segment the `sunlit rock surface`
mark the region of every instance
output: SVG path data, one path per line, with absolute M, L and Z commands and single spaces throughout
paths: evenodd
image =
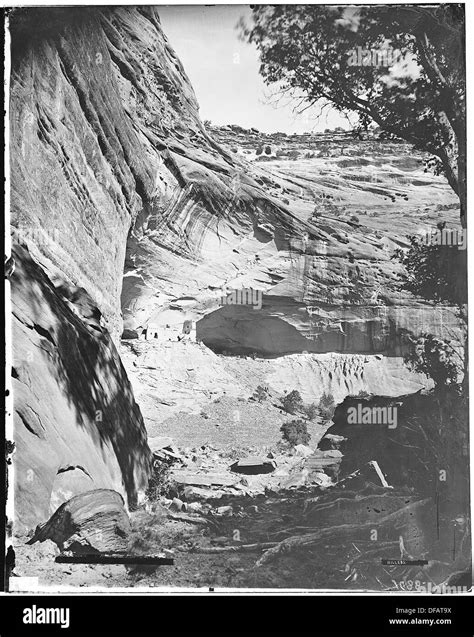
M 201 343 L 170 341 L 161 341 L 122 341 L 121 354 L 129 375 L 135 396 L 140 406 L 149 436 L 170 435 L 181 444 L 189 445 L 191 441 L 206 441 L 211 434 L 213 440 L 219 439 L 224 444 L 243 444 L 249 440 L 249 430 L 254 432 L 250 437 L 259 436 L 265 431 L 263 444 L 276 443 L 281 437 L 280 426 L 289 416 L 281 409 L 279 397 L 293 390 L 297 390 L 306 404 L 318 403 L 324 393 L 331 393 L 338 404 L 348 396 L 357 396 L 361 390 L 372 395 L 403 396 L 432 388 L 432 381 L 423 375 L 410 372 L 399 357 L 387 357 L 379 355 L 345 354 L 334 353 L 318 354 L 311 353 L 262 358 L 226 356 L 218 355 Z M 258 405 L 248 401 L 258 386 L 266 386 L 274 397 Z M 312 437 L 317 443 L 317 430 Z

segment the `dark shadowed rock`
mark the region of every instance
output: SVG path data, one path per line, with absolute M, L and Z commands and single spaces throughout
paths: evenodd
M 16 266 L 11 282 L 13 318 L 12 323 L 14 350 L 13 359 L 14 431 L 16 447 L 15 466 L 16 487 L 15 504 L 17 530 L 27 530 L 46 520 L 60 504 L 81 492 L 96 488 L 112 488 L 133 504 L 141 489 L 145 489 L 151 460 L 143 420 L 115 346 L 107 332 L 99 331 L 81 319 L 57 291 L 42 269 L 29 255 L 25 249 L 19 248 L 14 251 Z
M 231 465 L 231 470 L 236 473 L 240 473 L 246 475 L 253 475 L 270 473 L 275 470 L 275 463 L 271 459 L 255 456 L 251 456 L 249 457 L 243 458 Z
M 137 339 L 139 338 L 139 334 L 137 330 L 132 329 L 128 328 L 125 328 L 122 334 L 121 338 L 127 340 Z

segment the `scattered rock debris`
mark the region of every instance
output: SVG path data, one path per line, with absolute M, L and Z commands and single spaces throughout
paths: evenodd
M 162 484 L 163 490 L 130 514 L 126 554 L 144 560 L 151 555 L 168 557 L 169 565 L 67 565 L 53 563 L 59 549 L 51 553 L 51 559 L 45 559 L 44 549 L 54 534 L 45 530 L 59 528 L 52 520 L 62 520 L 64 511 L 74 499 L 62 506 L 32 540 L 43 538 L 45 543 L 18 546 L 18 574 L 29 575 L 35 567 L 48 570 L 47 581 L 78 586 L 123 587 L 210 587 L 319 588 L 323 586 L 342 589 L 390 590 L 394 580 L 424 578 L 442 581 L 449 576 L 451 567 L 438 559 L 426 559 L 431 555 L 442 556 L 444 549 L 433 534 L 433 503 L 406 487 L 393 488 L 387 484 L 378 462 L 374 460 L 341 479 L 336 476 L 343 454 L 336 448 L 342 441 L 336 438 L 325 451 L 305 446 L 272 448 L 218 449 L 212 445 L 180 449 L 169 439 L 153 445 L 155 467 L 159 474 L 164 465 L 169 476 Z M 426 560 L 426 566 L 420 567 L 382 566 L 382 558 L 401 559 L 408 557 Z M 268 465 L 273 471 L 249 474 L 234 472 L 237 466 L 257 471 Z M 374 527 L 378 529 L 379 537 L 376 545 L 369 539 Z M 174 456 L 162 455 L 163 450 L 172 452 Z M 440 520 L 442 531 L 448 521 Z M 41 560 L 34 557 L 40 550 Z

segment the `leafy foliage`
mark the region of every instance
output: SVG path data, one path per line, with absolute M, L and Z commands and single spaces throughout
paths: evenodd
M 302 410 L 303 406 L 303 402 L 302 398 L 300 394 L 297 390 L 293 390 L 288 394 L 281 399 L 282 407 L 287 413 L 295 414 L 297 412 Z
M 318 414 L 318 408 L 316 404 L 315 403 L 311 403 L 311 404 L 304 406 L 303 411 L 308 419 L 310 420 L 314 420 Z
M 442 303 L 457 304 L 460 318 L 466 320 L 465 305 L 467 301 L 466 250 L 460 250 L 457 245 L 440 245 L 424 241 L 421 236 L 409 236 L 410 246 L 409 251 L 396 250 L 394 256 L 404 265 L 406 272 L 399 279 L 403 288 L 427 300 Z M 432 378 L 438 391 L 442 391 L 457 384 L 460 371 L 464 365 L 464 382 L 467 387 L 467 341 L 464 350 L 464 360 L 459 350 L 449 341 L 425 333 L 416 339 L 412 338 L 412 349 L 405 358 L 405 362 L 412 370 L 423 373 Z M 446 231 L 445 224 L 438 224 L 438 232 Z
M 410 247 L 406 252 L 401 249 L 395 250 L 393 257 L 397 259 L 404 265 L 406 272 L 400 276 L 399 280 L 402 284 L 403 288 L 425 299 L 438 302 L 447 302 L 457 305 L 461 305 L 467 301 L 467 283 L 465 275 L 465 268 L 466 250 L 460 250 L 457 245 L 439 245 L 432 241 L 427 241 L 422 235 L 413 235 L 409 237 Z M 444 222 L 437 225 L 439 233 L 453 232 L 446 228 Z
M 170 471 L 171 469 L 172 461 L 161 460 L 163 461 L 154 460 L 152 471 L 149 479 L 146 492 L 147 498 L 152 501 L 158 500 L 161 495 L 165 495 L 167 494 L 172 483 Z
M 285 422 L 280 429 L 283 439 L 293 446 L 300 444 L 308 445 L 311 437 L 307 430 L 307 424 L 302 420 L 296 420 Z
M 423 334 L 420 338 L 415 341 L 414 346 L 410 353 L 405 357 L 405 361 L 411 370 L 418 372 L 423 373 L 432 378 L 437 388 L 444 388 L 448 386 L 455 385 L 457 382 L 459 367 L 454 361 L 453 350 L 450 342 L 436 337 L 430 334 Z
M 330 393 L 324 392 L 319 402 L 318 409 L 321 416 L 324 420 L 329 420 L 333 417 L 335 409 L 335 405 L 334 396 Z
M 268 398 L 269 392 L 268 387 L 259 385 L 254 392 L 252 396 L 253 400 L 254 400 L 260 403 L 264 401 Z

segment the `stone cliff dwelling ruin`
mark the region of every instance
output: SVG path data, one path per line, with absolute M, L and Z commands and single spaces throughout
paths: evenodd
M 151 340 L 156 339 L 163 340 L 163 331 L 161 326 L 150 324 L 143 330 L 143 336 L 145 340 Z M 161 335 L 159 334 L 161 330 Z

